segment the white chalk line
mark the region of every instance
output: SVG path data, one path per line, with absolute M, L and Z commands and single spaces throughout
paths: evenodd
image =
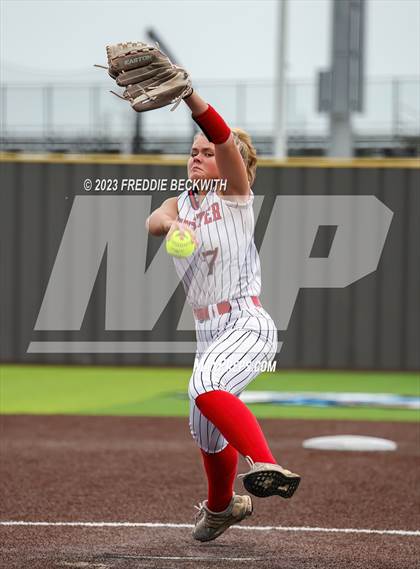
M 171 523 L 147 522 L 57 522 L 35 521 L 21 521 L 8 520 L 0 522 L 0 526 L 53 527 L 93 527 L 102 528 L 106 527 L 111 528 L 170 528 L 181 529 L 185 528 L 190 529 L 194 527 L 194 524 Z M 411 530 L 352 528 L 334 528 L 303 526 L 256 526 L 238 525 L 231 528 L 232 529 L 251 531 L 263 531 L 261 532 L 273 531 L 319 533 L 365 534 L 391 535 L 420 537 L 420 530 Z
M 171 560 L 200 561 L 210 562 L 215 561 L 228 561 L 243 562 L 260 560 L 263 561 L 267 558 L 255 557 L 241 557 L 243 558 L 235 557 L 205 557 L 183 556 L 157 556 L 135 555 L 116 555 L 114 556 L 106 556 L 107 559 L 124 559 L 147 560 L 155 559 L 166 560 Z

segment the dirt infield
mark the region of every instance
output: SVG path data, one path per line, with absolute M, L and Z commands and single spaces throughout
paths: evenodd
M 191 439 L 186 419 L 46 416 L 3 416 L 1 420 L 1 520 L 29 522 L 134 522 L 140 524 L 160 523 L 160 526 L 57 526 L 1 525 L 0 566 L 7 568 L 55 569 L 60 568 L 114 569 L 151 568 L 155 569 L 256 567 L 290 569 L 358 568 L 409 569 L 417 567 L 420 550 L 420 535 L 393 535 L 389 533 L 358 533 L 362 529 L 419 531 L 420 475 L 420 428 L 412 423 L 380 423 L 261 420 L 275 454 L 281 463 L 302 474 L 303 481 L 295 497 L 289 501 L 278 498 L 254 499 L 255 513 L 244 523 L 249 529 L 233 528 L 217 540 L 208 544 L 197 544 L 190 536 L 194 515 L 193 504 L 204 498 L 206 489 L 198 451 Z M 365 453 L 346 453 L 306 450 L 301 447 L 304 438 L 330 434 L 360 434 L 390 438 L 399 443 L 397 452 Z M 332 533 L 333 528 L 355 530 L 349 533 Z M 241 461 L 239 470 L 246 471 L 246 465 Z

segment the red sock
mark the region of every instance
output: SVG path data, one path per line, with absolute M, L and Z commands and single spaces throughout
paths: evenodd
M 208 420 L 213 423 L 231 445 L 240 453 L 244 456 L 249 456 L 255 462 L 277 463 L 272 454 L 262 431 L 255 417 L 242 401 L 234 395 L 228 392 L 220 390 L 215 390 L 199 395 L 195 401 L 199 409 Z
M 220 512 L 226 509 L 230 502 L 233 495 L 234 481 L 236 476 L 238 461 L 238 453 L 229 443 L 222 451 L 212 454 L 201 451 L 208 482 L 208 496 L 207 507 L 214 512 Z

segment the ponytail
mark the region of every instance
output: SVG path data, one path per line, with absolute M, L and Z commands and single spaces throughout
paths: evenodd
M 251 187 L 255 179 L 256 174 L 257 160 L 257 155 L 256 150 L 252 144 L 252 141 L 250 136 L 247 132 L 242 129 L 238 128 L 231 128 L 233 137 L 242 157 L 245 164 L 249 183 Z

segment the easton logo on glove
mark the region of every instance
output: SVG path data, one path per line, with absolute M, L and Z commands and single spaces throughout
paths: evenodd
M 109 75 L 115 80 L 118 86 L 125 87 L 122 95 L 111 90 L 111 92 L 121 98 L 130 102 L 133 109 L 138 112 L 144 112 L 173 104 L 173 111 L 182 99 L 190 95 L 193 91 L 189 75 L 183 68 L 173 64 L 169 59 L 158 47 L 140 42 L 128 42 L 106 46 L 108 67 L 97 65 L 97 67 L 103 67 L 108 70 Z
M 134 64 L 139 63 L 145 61 L 149 62 L 153 59 L 149 56 L 141 56 L 143 57 L 130 58 L 124 61 L 124 65 Z

